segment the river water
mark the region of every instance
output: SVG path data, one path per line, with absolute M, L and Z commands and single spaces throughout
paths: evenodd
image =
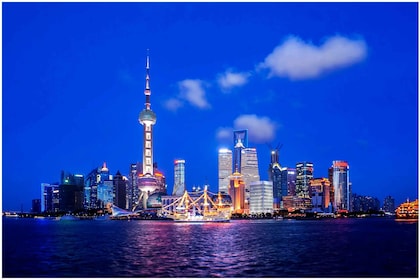
M 234 220 L 229 223 L 210 223 L 200 224 L 174 223 L 170 221 L 114 220 L 99 221 L 91 220 L 67 221 L 3 218 L 2 231 L 3 277 L 248 277 L 418 277 L 418 222 L 397 221 L 390 218 L 351 218 L 316 220 Z

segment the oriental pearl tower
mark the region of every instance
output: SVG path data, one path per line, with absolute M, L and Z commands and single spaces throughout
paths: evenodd
M 150 94 L 151 96 L 150 83 L 150 74 L 149 76 L 150 65 L 149 54 L 147 54 L 146 63 L 146 83 L 144 92 L 145 98 L 145 107 L 140 113 L 138 118 L 139 122 L 143 127 L 143 163 L 142 161 L 143 168 L 142 173 L 138 181 L 138 185 L 140 193 L 139 200 L 139 204 L 143 206 L 143 210 L 146 206 L 148 197 L 159 188 L 157 180 L 154 175 L 153 162 L 153 126 L 156 122 L 156 115 L 151 109 Z

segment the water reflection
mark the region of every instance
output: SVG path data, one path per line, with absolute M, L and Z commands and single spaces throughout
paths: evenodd
M 417 277 L 417 225 L 397 222 L 384 219 L 372 220 L 345 219 L 322 221 L 232 221 L 228 223 L 212 223 L 196 224 L 148 221 L 78 221 L 63 223 L 28 220 L 7 221 L 3 226 L 3 275 L 17 277 L 356 277 L 360 276 Z

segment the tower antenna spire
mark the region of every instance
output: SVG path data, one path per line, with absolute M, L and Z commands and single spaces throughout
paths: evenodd
M 150 69 L 150 64 L 149 59 L 150 53 L 150 49 L 149 48 L 145 51 L 147 51 L 146 69 L 148 69 L 146 70 Z
M 146 100 L 145 105 L 146 109 L 150 109 L 150 104 L 151 106 L 150 99 L 151 92 L 150 87 L 150 76 L 149 72 L 150 68 L 150 60 L 149 49 L 147 49 L 146 62 L 146 80 L 145 89 L 144 93 L 146 97 Z

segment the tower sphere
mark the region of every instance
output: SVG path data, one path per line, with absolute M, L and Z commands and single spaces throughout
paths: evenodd
M 156 115 L 152 110 L 148 109 L 145 109 L 141 111 L 139 115 L 139 123 L 143 125 L 147 123 L 150 124 L 154 125 L 156 122 Z

